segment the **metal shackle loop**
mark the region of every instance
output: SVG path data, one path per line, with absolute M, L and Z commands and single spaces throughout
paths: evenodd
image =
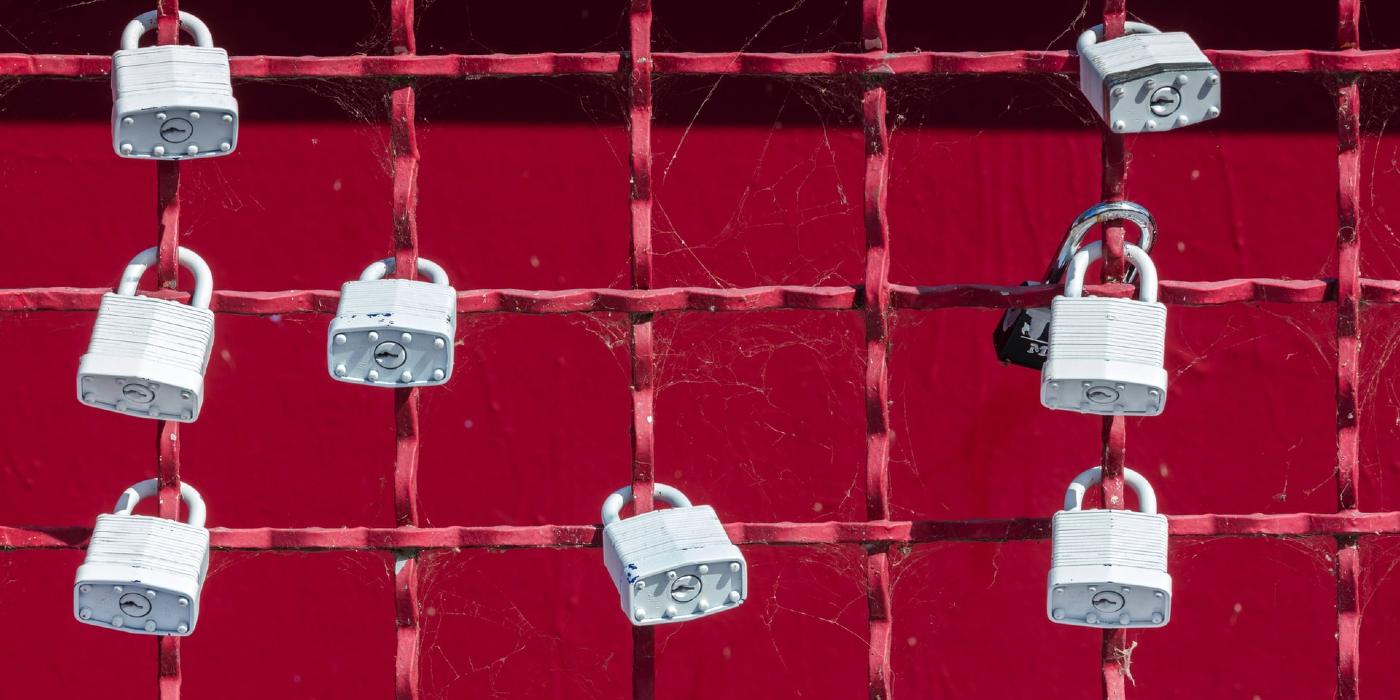
M 1083 54 L 1087 48 L 1094 45 L 1102 38 L 1104 31 L 1104 24 L 1098 24 L 1083 32 L 1077 40 L 1077 52 Z M 1124 22 L 1124 35 L 1137 34 L 1158 34 L 1160 30 L 1149 24 L 1139 22 L 1128 21 Z
M 1141 272 L 1142 277 L 1138 286 L 1138 301 L 1156 303 L 1158 295 L 1158 278 L 1155 265 L 1144 250 L 1135 245 L 1125 243 L 1124 250 L 1127 256 Z M 1102 257 L 1103 242 L 1096 241 L 1082 248 L 1071 261 L 1064 293 L 1066 297 L 1082 297 L 1086 271 L 1089 264 Z
M 420 256 L 417 260 L 417 269 L 419 273 L 428 277 L 433 284 L 447 286 L 449 282 L 448 276 L 444 269 L 436 263 Z M 359 281 L 369 281 L 382 279 L 388 274 L 395 270 L 395 258 L 386 258 L 373 263 L 364 270 L 359 277 Z
M 621 509 L 625 505 L 633 500 L 633 491 L 632 486 L 628 485 L 614 492 L 606 498 L 602 507 L 601 523 L 606 526 L 619 520 Z M 685 508 L 693 506 L 688 498 L 679 490 L 671 486 L 660 483 L 653 483 L 654 498 L 670 505 L 675 508 Z
M 1083 498 L 1087 489 L 1100 483 L 1102 479 L 1102 467 L 1098 466 L 1086 470 L 1075 477 L 1069 486 L 1065 496 L 1063 511 L 1078 511 L 1082 509 Z M 1139 505 L 1138 511 L 1147 514 L 1157 514 L 1157 504 L 1155 492 L 1146 478 L 1134 470 L 1124 467 L 1123 472 L 1124 482 L 1137 494 Z
M 195 286 L 191 296 L 190 305 L 195 308 L 208 309 L 211 300 L 213 288 L 212 272 L 204 260 L 190 249 L 178 247 L 178 262 L 193 274 L 195 281 Z M 156 262 L 158 255 L 158 248 L 152 247 L 143 251 L 133 258 L 124 271 L 117 291 L 118 295 L 134 296 L 140 280 L 150 265 Z
M 1084 239 L 1090 229 L 1105 222 L 1122 220 L 1134 224 L 1140 231 L 1139 247 L 1150 253 L 1155 242 L 1156 226 L 1154 217 L 1141 205 L 1130 201 L 1101 202 L 1080 214 L 1070 226 L 1055 257 L 1048 268 L 1044 280 L 1049 285 L 1063 280 L 1070 261 L 1083 244 Z M 1124 281 L 1130 283 L 1135 279 L 1136 270 L 1129 270 Z
M 159 14 L 155 11 L 149 11 L 130 21 L 123 30 L 121 37 L 121 50 L 132 50 L 138 48 L 140 38 L 148 32 L 156 28 Z M 211 33 L 207 25 L 197 17 L 190 13 L 182 11 L 179 14 L 179 22 L 182 30 L 190 34 L 198 46 L 209 48 L 214 47 Z
M 119 515 L 131 515 L 140 499 L 155 495 L 159 489 L 159 479 L 153 478 L 138 483 L 125 490 L 118 499 L 113 513 Z M 196 527 L 204 527 L 206 516 L 206 506 L 199 492 L 187 482 L 180 482 L 180 497 L 185 503 L 187 515 L 187 524 Z

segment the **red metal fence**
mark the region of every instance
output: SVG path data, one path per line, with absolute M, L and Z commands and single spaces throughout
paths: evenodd
M 627 52 L 513 55 L 417 55 L 412 0 L 391 1 L 393 56 L 233 56 L 232 72 L 239 81 L 308 76 L 379 81 L 391 95 L 390 140 L 394 253 L 399 271 L 414 271 L 419 248 L 416 217 L 419 153 L 415 114 L 416 78 L 579 74 L 626 75 L 631 177 L 630 289 L 578 289 L 561 291 L 473 290 L 459 293 L 460 313 L 622 313 L 630 319 L 632 481 L 639 511 L 653 507 L 653 392 L 657 366 L 652 314 L 677 311 L 720 312 L 786 309 L 850 310 L 864 315 L 865 522 L 782 523 L 734 522 L 726 525 L 735 542 L 747 545 L 842 544 L 863 546 L 868 599 L 869 697 L 891 697 L 891 549 L 916 542 L 1046 540 L 1047 519 L 898 521 L 891 513 L 889 479 L 891 425 L 888 353 L 893 312 L 964 307 L 996 308 L 1046 302 L 1056 290 L 960 284 L 920 287 L 891 283 L 886 201 L 890 128 L 886 121 L 887 79 L 897 75 L 1074 73 L 1077 59 L 1065 51 L 937 52 L 888 53 L 885 0 L 864 0 L 861 8 L 863 53 L 653 53 L 651 0 L 632 0 L 629 16 L 630 45 Z M 820 76 L 846 74 L 863 80 L 865 266 L 861 286 L 790 286 L 737 289 L 653 287 L 652 186 L 652 78 L 664 74 Z M 1358 381 L 1360 305 L 1400 302 L 1400 281 L 1361 278 L 1358 245 L 1360 103 L 1358 79 L 1365 74 L 1400 71 L 1400 50 L 1364 51 L 1358 45 L 1360 0 L 1338 0 L 1336 50 L 1206 51 L 1228 73 L 1307 73 L 1333 78 L 1338 138 L 1336 274 L 1332 280 L 1237 279 L 1214 282 L 1163 281 L 1161 299 L 1168 304 L 1202 306 L 1250 302 L 1336 304 L 1336 514 L 1171 515 L 1173 537 L 1332 537 L 1337 543 L 1336 620 L 1337 697 L 1357 698 L 1361 538 L 1400 534 L 1400 513 L 1358 511 Z M 396 698 L 420 698 L 419 553 L 461 548 L 597 547 L 601 533 L 596 525 L 423 527 L 417 488 L 420 405 L 417 389 L 396 391 L 395 412 L 397 443 L 393 485 L 396 528 L 213 528 L 215 550 L 383 550 L 399 556 L 394 585 L 397 613 Z M 339 294 L 332 291 L 219 291 L 210 306 L 218 313 L 263 316 L 298 313 L 332 314 Z M 175 289 L 180 228 L 180 165 L 160 162 L 157 166 L 159 281 L 165 298 L 187 298 Z M 106 78 L 111 66 L 107 56 L 2 54 L 0 77 Z M 32 288 L 0 290 L 0 312 L 95 310 L 104 289 Z M 180 474 L 179 426 L 160 422 L 156 431 L 161 515 L 177 515 Z M 0 546 L 11 549 L 83 547 L 87 532 L 70 528 L 0 527 Z M 1104 499 L 1121 500 L 1126 434 L 1122 417 L 1103 421 Z M 654 628 L 633 631 L 632 691 L 635 698 L 656 697 Z M 1103 697 L 1124 697 L 1127 632 L 1107 632 L 1101 649 Z M 1102 197 L 1122 200 L 1130 168 L 1123 137 L 1104 133 Z M 1127 296 L 1132 289 L 1116 282 L 1123 271 L 1122 228 L 1111 226 L 1104 231 L 1108 254 L 1101 294 Z M 163 699 L 180 697 L 180 639 L 160 640 L 159 693 Z M 160 1 L 159 42 L 178 41 L 177 0 Z M 1100 9 L 1109 38 L 1122 33 L 1126 0 L 1105 0 Z

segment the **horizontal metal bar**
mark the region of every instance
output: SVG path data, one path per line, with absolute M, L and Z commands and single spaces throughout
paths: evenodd
M 600 288 L 550 291 L 505 289 L 468 290 L 457 293 L 459 313 L 513 313 L 536 314 L 588 313 L 729 312 L 792 309 L 845 311 L 865 308 L 860 285 L 847 286 L 775 286 L 727 289 L 695 287 L 665 288 L 648 290 Z M 1251 302 L 1294 303 L 1321 303 L 1335 300 L 1335 283 L 1331 280 L 1237 279 L 1209 282 L 1161 281 L 1158 298 L 1169 305 L 1206 306 Z M 1062 290 L 1061 284 L 1030 287 L 965 284 L 931 286 L 891 285 L 892 308 L 911 310 L 1045 306 Z M 215 312 L 240 315 L 305 314 L 334 314 L 340 294 L 331 290 L 298 290 L 261 292 L 217 290 L 210 305 Z M 108 288 L 41 288 L 0 289 L 0 313 L 51 311 L 95 311 Z M 1368 303 L 1400 303 L 1400 281 L 1366 279 L 1362 281 L 1362 299 Z M 1085 285 L 1087 293 L 1102 296 L 1128 297 L 1134 293 L 1129 284 Z M 141 293 L 158 298 L 188 301 L 186 292 L 146 290 Z
M 414 528 L 211 528 L 212 547 L 221 550 L 334 550 L 481 549 L 598 547 L 601 543 L 601 527 L 594 525 L 541 525 Z M 813 545 L 914 544 L 955 541 L 990 542 L 1049 539 L 1049 518 L 1019 518 L 957 521 L 876 521 L 797 523 L 729 523 L 725 527 L 733 542 L 743 545 Z M 1329 514 L 1168 515 L 1171 536 L 1187 538 L 1365 536 L 1400 536 L 1400 512 L 1369 513 L 1348 512 Z M 72 549 L 85 547 L 91 529 L 73 527 L 0 527 L 0 549 Z
M 820 53 L 712 53 L 654 52 L 654 74 L 828 75 L 859 74 L 942 75 L 977 74 L 1076 73 L 1078 57 L 1067 51 L 1006 51 L 996 52 Z M 580 53 L 403 55 L 399 56 L 235 56 L 230 59 L 233 76 L 242 79 L 339 78 L 479 77 L 484 76 L 619 74 L 627 64 L 623 53 Z M 1400 72 L 1400 50 L 1336 51 L 1300 50 L 1210 50 L 1205 52 L 1221 71 L 1241 73 L 1294 73 L 1317 74 Z M 38 77 L 101 78 L 111 74 L 110 56 L 59 54 L 0 54 L 0 77 Z

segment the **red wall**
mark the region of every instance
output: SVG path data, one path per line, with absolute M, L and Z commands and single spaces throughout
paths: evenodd
M 857 82 L 661 76 L 655 82 L 655 285 L 854 284 L 862 279 L 862 145 Z M 621 82 L 611 77 L 424 82 L 419 95 L 421 252 L 447 267 L 457 289 L 623 287 L 628 283 L 628 169 Z M 735 522 L 863 520 L 863 325 L 859 313 L 793 311 L 659 316 L 656 475 Z M 423 391 L 422 510 L 430 525 L 594 523 L 602 497 L 630 478 L 628 370 L 623 316 L 474 315 L 460 318 L 457 372 L 449 386 Z M 1040 273 L 1068 223 L 1099 194 L 1099 130 L 1069 77 L 900 78 L 891 85 L 890 225 L 893 282 L 1014 284 Z M 1170 405 L 1162 417 L 1129 420 L 1128 464 L 1153 480 L 1164 513 L 1330 512 L 1335 509 L 1334 308 L 1324 305 L 1255 304 L 1170 310 Z M 382 91 L 377 85 L 290 80 L 236 85 L 244 116 L 238 153 L 183 168 L 183 242 L 210 261 L 219 289 L 333 289 L 390 249 L 390 208 Z M 185 477 L 206 494 L 211 527 L 392 526 L 392 396 L 326 379 L 323 316 L 220 317 L 201 419 L 182 431 Z M 1224 116 L 1184 131 L 1133 139 L 1128 194 L 1155 213 L 1161 226 L 1154 258 L 1166 280 L 1332 277 L 1336 260 L 1336 123 L 1324 77 L 1226 75 Z M 998 310 L 900 311 L 892 340 L 893 504 L 898 519 L 1045 517 L 1057 510 L 1067 481 L 1098 458 L 1100 420 L 1041 409 L 1035 372 L 997 364 L 987 341 Z M 424 697 L 613 698 L 628 694 L 631 635 L 596 549 L 443 552 L 424 556 Z M 392 695 L 394 636 L 391 556 L 377 553 L 214 553 L 198 632 L 182 645 L 187 698 L 383 698 Z M 1173 540 L 1174 616 L 1168 628 L 1133 634 L 1133 698 L 1328 697 L 1335 688 L 1333 540 Z M 1049 542 L 927 544 L 898 553 L 893 594 L 895 688 L 899 697 L 1085 697 L 1098 691 L 1099 634 L 1046 622 L 1043 601 Z M 154 167 L 111 155 L 105 82 L 0 82 L 0 238 L 6 245 L 0 287 L 114 285 L 126 260 L 154 241 Z M 658 697 L 864 698 L 867 664 L 863 555 L 857 547 L 750 547 L 752 599 L 739 611 L 658 633 Z M 0 430 L 0 524 L 89 526 L 126 486 L 154 473 L 154 423 L 80 407 L 71 387 L 93 313 L 0 314 L 11 400 Z M 10 632 L 0 644 L 0 696 L 148 698 L 155 692 L 155 643 L 73 622 L 70 584 L 82 551 L 0 551 L 0 591 Z M 622 3 L 494 3 L 439 0 L 420 9 L 420 52 L 619 50 L 626 42 Z M 854 50 L 858 2 L 756 3 L 657 3 L 657 50 Z M 186 2 L 233 54 L 379 53 L 387 41 L 383 2 Z M 1031 0 L 936 11 L 910 0 L 890 3 L 892 49 L 1068 48 L 1082 22 L 1080 2 Z M 1270 2 L 1132 1 L 1134 16 L 1194 33 L 1209 48 L 1329 48 L 1335 19 L 1327 2 L 1281 14 Z M 1395 437 L 1400 401 L 1387 361 L 1399 342 L 1396 311 L 1374 306 L 1363 311 L 1361 508 L 1400 509 Z M 1400 277 L 1400 143 L 1385 129 L 1398 101 L 1390 78 L 1364 81 L 1362 266 L 1365 277 Z M 143 3 L 19 3 L 0 10 L 0 51 L 110 53 L 122 25 Z M 1362 686 L 1372 697 L 1400 696 L 1400 585 L 1394 577 L 1396 539 L 1363 540 Z M 1374 47 L 1400 45 L 1396 11 L 1367 4 L 1363 37 Z

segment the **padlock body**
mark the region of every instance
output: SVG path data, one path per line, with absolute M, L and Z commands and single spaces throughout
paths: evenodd
M 341 381 L 393 388 L 440 385 L 448 381 L 452 375 L 456 321 L 456 293 L 453 287 L 415 280 L 381 279 L 349 282 L 343 285 L 338 310 L 328 332 L 328 371 L 333 378 Z
M 196 308 L 171 300 L 108 293 L 103 296 L 87 353 L 81 358 L 77 379 L 78 398 L 82 403 L 98 408 L 154 419 L 188 422 L 197 419 L 202 404 L 204 376 L 212 347 L 214 332 L 214 314 L 208 309 Z
M 1218 72 L 1188 34 L 1180 32 L 1132 34 L 1088 46 L 1080 55 L 1080 88 L 1095 110 L 1115 132 L 1128 133 L 1169 130 L 1199 123 L 1219 116 L 1221 103 Z
M 1063 624 L 1105 628 L 1161 627 L 1170 620 L 1172 581 L 1167 571 L 1168 525 L 1166 516 L 1132 511 L 1104 510 L 1059 511 L 1052 519 L 1052 566 L 1048 578 L 1047 613 L 1051 621 Z
M 1166 404 L 1167 375 L 1163 365 L 1165 341 L 1166 306 L 1159 303 L 1117 298 L 1057 296 L 1052 302 L 1049 346 L 1042 372 L 1041 403 L 1048 408 L 1104 415 L 1158 415 Z
M 619 593 L 623 610 L 635 626 L 681 622 L 733 609 L 747 598 L 747 565 L 739 548 L 730 541 L 713 509 L 708 506 L 692 506 L 654 511 L 611 523 L 604 528 L 603 541 L 604 561 Z
M 1004 314 L 1001 322 L 994 333 L 993 340 L 998 359 L 1003 362 L 1040 370 L 1044 364 L 1048 350 L 1051 309 L 1044 307 L 1010 308 Z
M 113 56 L 112 87 L 114 101 L 112 117 L 114 150 L 121 157 L 169 160 L 215 157 L 229 154 L 236 148 L 239 116 L 237 100 L 233 97 L 228 56 L 224 49 L 182 45 L 166 45 L 117 51 Z
M 98 517 L 83 564 L 78 568 L 74 586 L 74 615 L 80 622 L 137 634 L 184 636 L 193 632 L 197 623 L 200 593 L 207 571 L 210 543 L 208 530 L 176 521 L 148 516 L 103 514 Z

